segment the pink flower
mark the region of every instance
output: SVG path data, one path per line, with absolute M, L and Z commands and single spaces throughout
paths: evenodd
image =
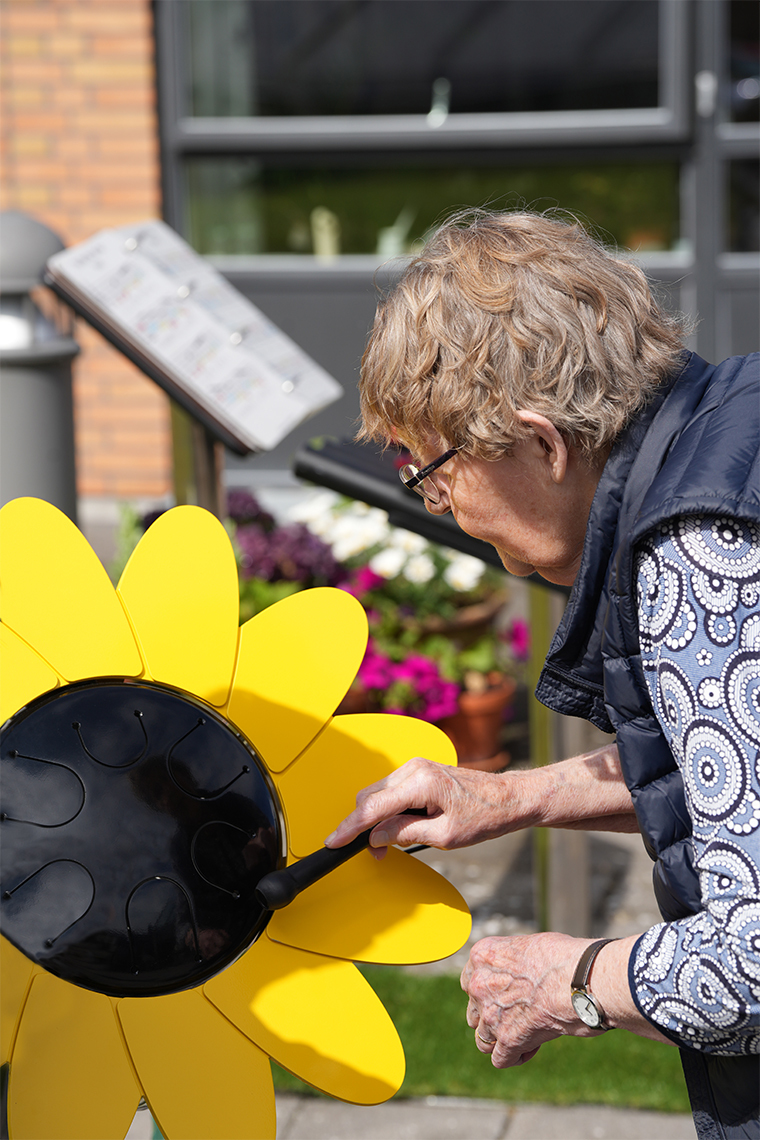
M 527 623 L 523 619 L 516 618 L 512 622 L 507 632 L 507 639 L 514 655 L 519 660 L 527 660 L 530 654 L 530 629 Z

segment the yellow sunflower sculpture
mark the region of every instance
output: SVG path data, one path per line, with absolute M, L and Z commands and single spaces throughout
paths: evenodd
M 367 638 L 366 617 L 357 601 L 340 590 L 316 589 L 296 594 L 238 627 L 237 569 L 230 543 L 220 522 L 200 509 L 185 506 L 166 513 L 145 533 L 115 591 L 93 551 L 69 519 L 44 501 L 21 498 L 0 510 L 2 797 L 0 819 L 3 859 L 0 885 L 2 1064 L 9 1063 L 8 1114 L 11 1140 L 117 1140 L 124 1137 L 143 1096 L 164 1135 L 177 1140 L 275 1137 L 276 1124 L 270 1057 L 310 1084 L 345 1101 L 371 1105 L 391 1097 L 404 1079 L 403 1050 L 388 1014 L 353 962 L 400 963 L 434 960 L 455 952 L 469 934 L 469 913 L 455 889 L 429 868 L 396 849 L 379 863 L 365 850 L 272 914 L 255 895 L 261 877 L 309 855 L 353 806 L 355 792 L 418 753 L 454 764 L 453 748 L 438 729 L 410 718 L 369 714 L 332 717 L 360 664 Z

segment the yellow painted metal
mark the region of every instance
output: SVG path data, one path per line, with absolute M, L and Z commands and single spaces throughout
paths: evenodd
M 9 1060 L 21 1011 L 35 967 L 31 961 L 22 954 L 4 937 L 0 937 L 0 1066 Z
M 151 678 L 196 694 L 216 707 L 227 703 L 237 649 L 239 599 L 237 569 L 230 539 L 220 522 L 207 511 L 190 505 L 171 509 L 152 524 L 135 549 L 116 588 L 130 618 Z
M 2 590 L 2 620 L 68 682 L 99 675 L 139 676 L 143 668 L 126 616 L 101 563 L 81 533 L 61 511 L 42 500 L 28 498 L 11 501 L 0 510 L 0 586 Z
M 241 628 L 240 654 L 227 715 L 246 734 L 272 772 L 280 772 L 302 752 L 333 714 L 358 670 L 367 644 L 367 620 L 361 605 L 347 592 L 329 588 L 318 588 L 297 593 L 255 616 Z
M 274 941 L 326 955 L 366 962 L 397 964 L 434 961 L 455 953 L 467 940 L 472 925 L 467 904 L 451 884 L 428 866 L 411 856 L 392 848 L 380 863 L 368 852 L 362 852 L 305 891 L 289 906 L 275 913 L 267 928 L 268 935 Z
M 403 1048 L 391 1020 L 372 989 L 353 964 L 274 944 L 265 933 L 243 958 L 206 984 L 203 991 L 228 1019 L 280 1064 L 303 1080 L 339 1099 L 361 1104 L 378 1104 L 396 1093 L 404 1078 Z
M 0 623 L 0 725 L 10 716 L 39 695 L 58 686 L 59 678 L 46 662 L 4 624 Z
M 267 1056 L 245 1036 L 235 1029 L 199 991 L 188 991 L 158 998 L 124 999 L 118 1003 L 118 1011 L 132 1059 L 152 1113 L 163 1135 L 178 1140 L 274 1140 L 276 1129 L 275 1103 L 270 1064 Z
M 121 1140 L 127 1133 L 141 1095 L 128 1057 L 110 998 L 66 983 L 45 972 L 35 975 L 23 1013 L 10 1067 L 8 1110 L 10 1140 Z
M 357 714 L 336 717 L 303 756 L 287 771 L 275 778 L 285 807 L 290 848 L 300 858 L 323 845 L 324 838 L 354 809 L 356 792 L 385 777 L 412 757 L 421 756 L 446 764 L 456 765 L 456 752 L 450 740 L 442 731 L 431 724 L 408 717 L 389 714 Z

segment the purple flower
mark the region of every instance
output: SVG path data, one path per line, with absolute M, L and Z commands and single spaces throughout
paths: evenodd
M 145 531 L 166 511 L 166 508 L 158 508 L 147 512 L 141 519 L 142 530 Z
M 232 489 L 227 494 L 227 516 L 240 526 L 251 523 L 256 523 L 265 530 L 270 531 L 274 526 L 274 517 L 263 509 L 258 502 L 248 491 L 241 489 Z
M 300 523 L 268 532 L 254 522 L 238 526 L 236 537 L 242 556 L 242 572 L 245 577 L 259 577 L 267 581 L 287 581 L 300 582 L 307 586 L 318 584 L 333 584 L 341 575 L 342 571 L 328 546 Z

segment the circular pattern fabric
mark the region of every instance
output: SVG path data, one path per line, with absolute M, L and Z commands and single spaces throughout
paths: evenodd
M 673 544 L 682 555 L 684 561 L 696 571 L 719 577 L 726 576 L 739 582 L 760 579 L 760 527 L 752 523 L 726 517 L 716 517 L 705 521 L 702 516 L 688 516 L 677 521 L 673 531 Z
M 684 760 L 691 770 L 692 778 L 689 782 L 694 809 L 699 815 L 712 822 L 728 819 L 743 805 L 747 789 L 748 766 L 746 757 L 729 732 L 717 721 L 707 718 L 694 720 L 684 735 Z
M 632 966 L 637 999 L 648 1018 L 689 1046 L 728 1056 L 760 1051 L 760 625 L 760 526 L 721 516 L 692 516 L 669 521 L 646 538 L 638 553 L 638 605 L 642 664 L 654 709 L 680 769 L 691 819 L 693 852 L 704 910 L 686 919 L 654 928 L 638 941 Z

